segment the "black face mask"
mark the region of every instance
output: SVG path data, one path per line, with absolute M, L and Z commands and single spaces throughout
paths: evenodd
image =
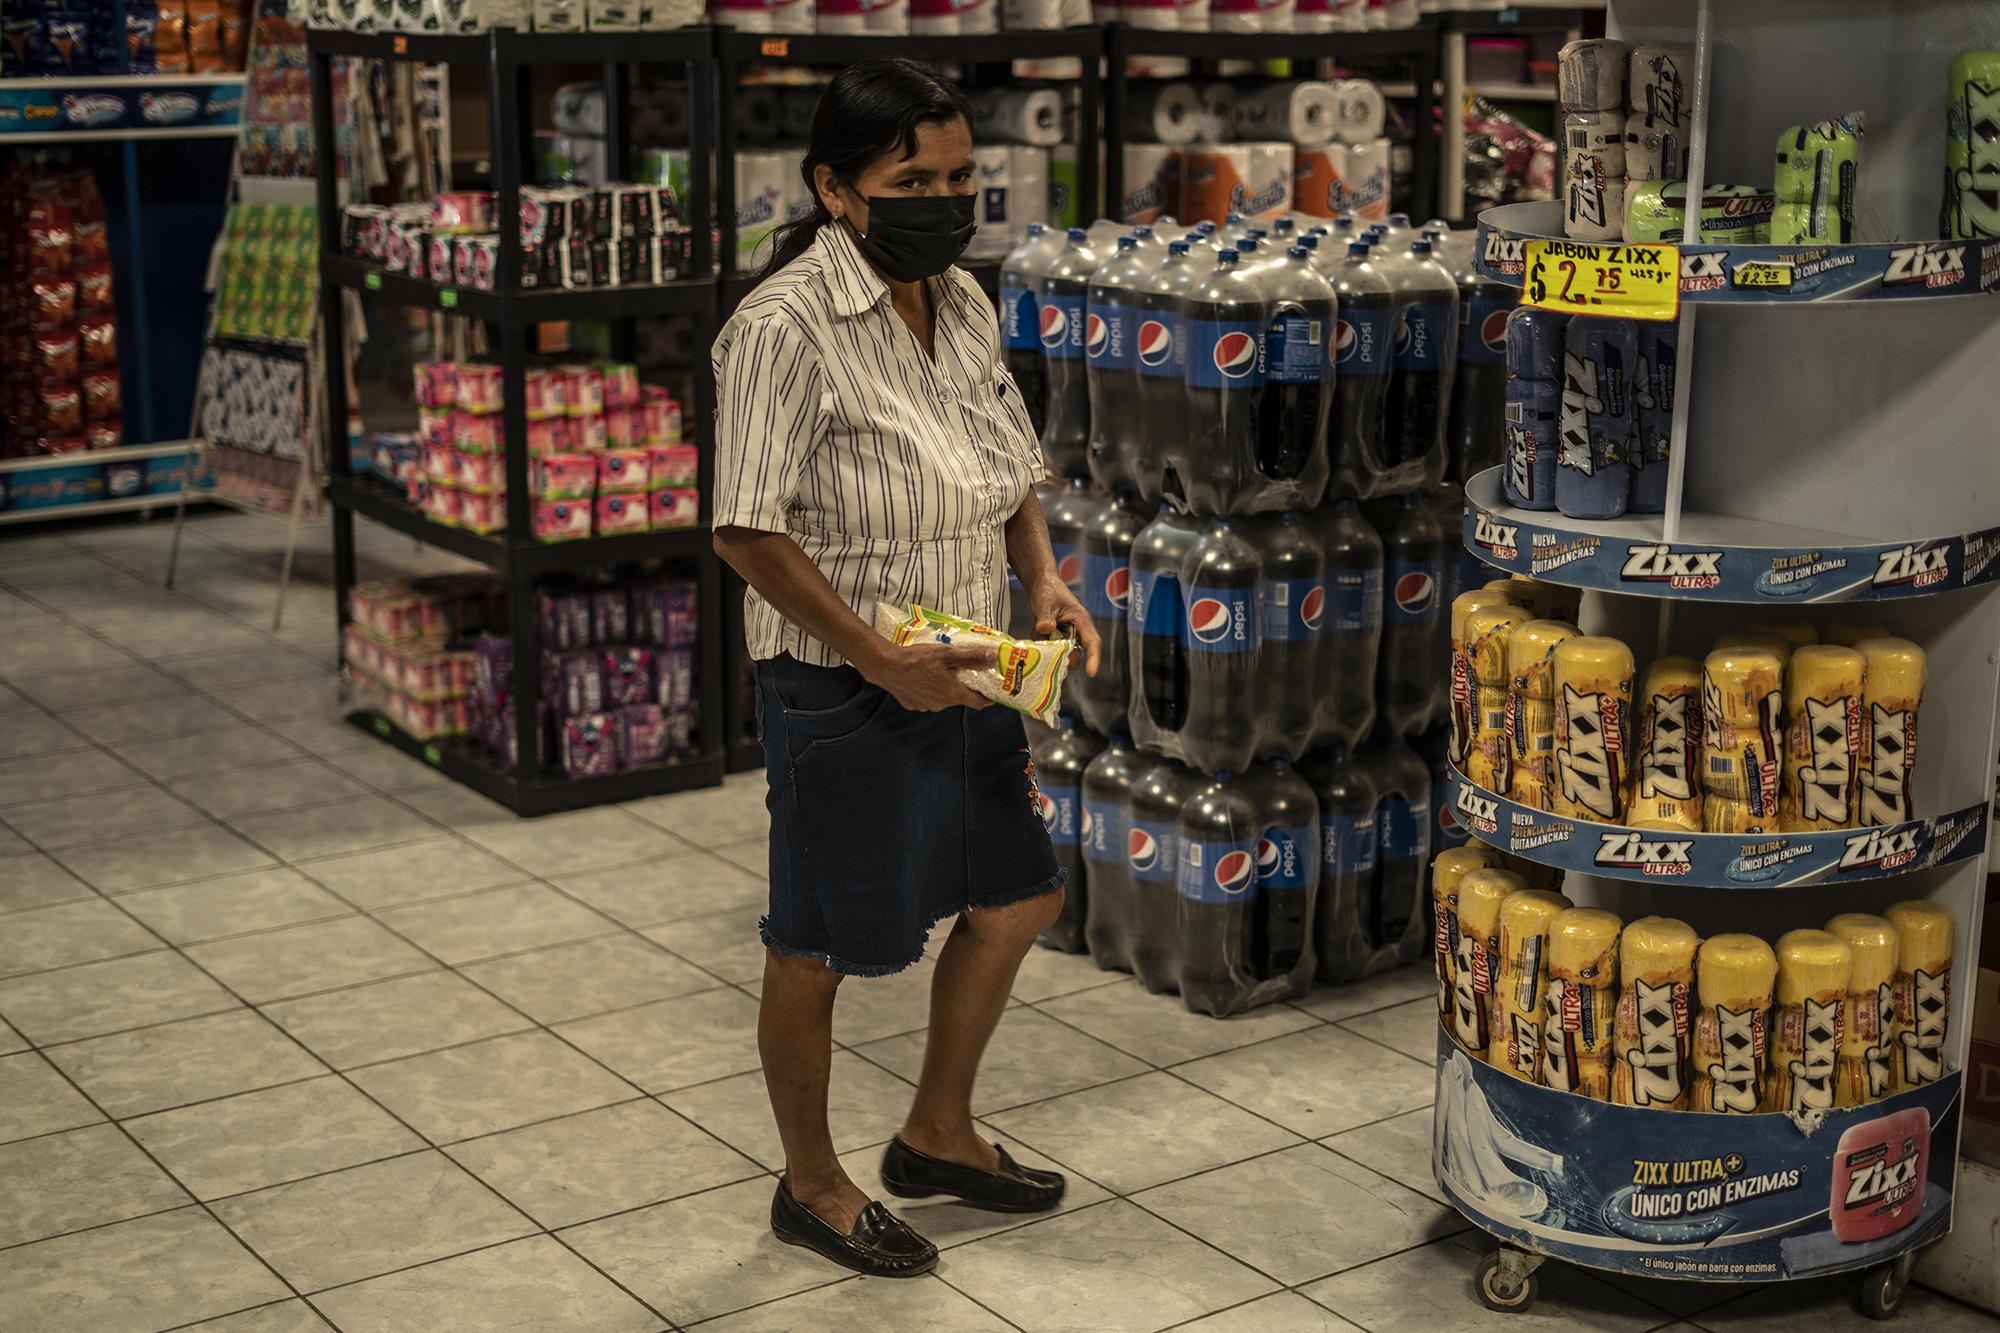
M 855 236 L 859 248 L 885 275 L 899 282 L 913 282 L 941 274 L 961 256 L 975 233 L 974 195 L 868 197 L 869 231 Z

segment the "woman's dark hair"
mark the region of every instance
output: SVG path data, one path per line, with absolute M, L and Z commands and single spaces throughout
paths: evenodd
M 773 253 L 757 275 L 760 282 L 796 259 L 812 245 L 821 226 L 833 220 L 819 196 L 815 181 L 815 167 L 826 164 L 837 178 L 851 183 L 878 158 L 895 149 L 906 159 L 916 152 L 918 126 L 962 119 L 971 125 L 971 109 L 963 93 L 931 66 L 913 59 L 880 57 L 862 60 L 844 67 L 824 90 L 814 115 L 810 142 L 800 170 L 814 212 L 782 226 L 774 233 Z

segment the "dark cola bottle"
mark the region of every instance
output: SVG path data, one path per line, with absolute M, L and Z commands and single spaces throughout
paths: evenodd
M 1258 727 L 1258 757 L 1296 760 L 1312 742 L 1324 685 L 1326 640 L 1328 632 L 1326 566 L 1323 549 L 1308 523 L 1295 511 L 1243 520 L 1241 530 L 1258 552 L 1263 572 L 1260 587 L 1262 641 L 1257 664 L 1257 696 L 1266 701 Z
M 1085 907 L 1085 942 L 1098 968 L 1131 971 L 1140 915 L 1128 859 L 1132 790 L 1138 778 L 1154 761 L 1133 746 L 1130 736 L 1118 730 L 1109 736 L 1103 749 L 1085 767 L 1081 782 L 1080 840 L 1087 892 Z
M 998 287 L 1001 332 L 1006 368 L 1013 377 L 1032 426 L 1039 436 L 1044 426 L 1047 409 L 1047 374 L 1040 334 L 1041 293 L 1049 269 L 1067 243 L 1064 234 L 1041 223 L 1029 223 L 1025 240 L 1008 255 L 1000 267 Z
M 1251 956 L 1253 974 L 1261 979 L 1294 979 L 1289 991 L 1302 993 L 1311 978 L 1313 967 L 1312 922 L 1321 881 L 1319 804 L 1308 782 L 1284 760 L 1255 765 L 1239 779 L 1254 801 L 1258 820 L 1256 855 L 1259 899 Z
M 1340 744 L 1309 754 L 1301 768 L 1311 785 L 1319 807 L 1320 890 L 1314 918 L 1314 933 L 1317 950 L 1316 973 L 1321 981 L 1339 985 L 1361 979 L 1376 948 L 1371 937 L 1376 875 L 1379 855 L 1378 794 L 1367 768 Z
M 1423 760 L 1400 735 L 1378 729 L 1361 755 L 1377 788 L 1377 875 L 1370 915 L 1369 935 L 1378 946 L 1392 949 L 1398 963 L 1415 962 L 1429 941 L 1431 919 L 1427 891 L 1431 846 L 1432 777 Z
M 1041 944 L 1068 953 L 1081 952 L 1086 946 L 1085 936 L 1089 891 L 1083 840 L 1083 777 L 1088 764 L 1106 748 L 1104 739 L 1089 730 L 1072 725 L 1031 737 L 1031 752 L 1034 763 L 1037 805 L 1059 866 L 1067 872 L 1066 891 L 1062 913 L 1040 937 Z
M 1412 493 L 1377 502 L 1368 514 L 1381 537 L 1384 548 L 1382 636 L 1377 668 L 1376 707 L 1379 719 L 1399 735 L 1421 731 L 1438 711 L 1449 677 L 1436 643 L 1440 619 L 1443 542 L 1429 493 Z
M 1127 622 L 1129 679 L 1133 682 L 1128 713 L 1131 733 L 1141 746 L 1166 754 L 1182 754 L 1180 733 L 1188 717 L 1190 681 L 1188 655 L 1184 647 L 1185 596 L 1182 579 L 1187 559 L 1202 531 L 1195 521 L 1163 505 L 1154 520 L 1139 532 L 1132 543 L 1130 563 L 1130 599 Z
M 1315 745 L 1338 743 L 1351 749 L 1366 734 L 1376 715 L 1376 672 L 1382 636 L 1384 552 L 1382 541 L 1353 498 L 1341 498 L 1321 506 L 1306 519 L 1322 550 L 1326 593 L 1320 664 L 1313 693 L 1315 704 Z
M 1309 249 L 1294 245 L 1282 258 L 1265 266 L 1258 275 L 1269 300 L 1262 349 L 1265 383 L 1258 409 L 1256 444 L 1258 481 L 1255 509 L 1308 508 L 1318 503 L 1326 487 L 1328 472 L 1327 439 L 1334 387 L 1332 356 L 1336 319 L 1334 288 L 1312 263 Z
M 1090 245 L 1087 231 L 1073 227 L 1067 234 L 1067 243 L 1047 270 L 1042 286 L 1039 330 L 1047 387 L 1044 423 L 1040 439 L 1045 462 L 1050 471 L 1067 478 L 1087 475 L 1089 456 L 1089 401 L 1085 344 L 1087 291 L 1090 278 L 1103 256 Z
M 1178 935 L 1177 984 L 1185 1007 L 1194 1012 L 1218 1017 L 1241 1011 L 1249 1005 L 1256 982 L 1252 958 L 1260 906 L 1256 853 L 1261 831 L 1258 805 L 1249 789 L 1227 775 L 1217 775 L 1188 794 L 1179 814 Z
M 1203 785 L 1199 775 L 1171 759 L 1161 759 L 1145 770 L 1134 782 L 1131 801 L 1132 817 L 1128 836 L 1128 866 L 1136 908 L 1131 968 L 1150 991 L 1171 991 L 1177 987 L 1180 950 L 1175 892 L 1179 847 L 1178 823 L 1185 801 Z
M 1131 597 L 1131 548 L 1145 521 L 1126 496 L 1102 504 L 1082 534 L 1080 599 L 1101 641 L 1099 668 L 1095 677 L 1076 671 L 1066 677 L 1066 695 L 1086 724 L 1101 732 L 1126 725 L 1131 695 L 1129 616 Z
M 1232 520 L 1212 519 L 1188 553 L 1183 570 L 1185 605 L 1181 643 L 1186 654 L 1189 691 L 1186 718 L 1178 736 L 1187 763 L 1203 772 L 1241 772 L 1251 763 L 1266 723 L 1267 696 L 1263 662 L 1262 562 L 1256 547 Z

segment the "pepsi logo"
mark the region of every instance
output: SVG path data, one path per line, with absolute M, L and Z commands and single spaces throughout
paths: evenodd
M 1405 321 L 1399 321 L 1396 328 L 1395 341 L 1395 350 L 1399 355 L 1407 352 L 1412 341 L 1413 335 L 1411 326 Z
M 1065 555 L 1058 561 L 1058 573 L 1063 582 L 1073 590 L 1080 589 L 1083 567 L 1083 560 L 1080 554 L 1070 553 Z
M 1130 603 L 1131 579 L 1129 566 L 1116 566 L 1106 575 L 1104 586 L 1104 595 L 1111 606 L 1121 612 L 1125 611 Z
M 1094 359 L 1102 356 L 1108 345 L 1108 324 L 1099 314 L 1093 312 L 1087 315 L 1085 334 L 1087 354 Z
M 1266 837 L 1259 840 L 1256 853 L 1256 862 L 1258 874 L 1267 878 L 1275 874 L 1280 867 L 1281 855 L 1279 847 L 1272 839 Z
M 1204 643 L 1217 643 L 1231 633 L 1232 617 L 1229 607 L 1223 602 L 1214 598 L 1199 598 L 1189 607 L 1189 622 L 1191 630 L 1197 639 Z
M 1307 631 L 1319 631 L 1323 620 L 1325 590 L 1321 587 L 1314 587 L 1306 592 L 1299 605 L 1299 614 L 1301 622 Z
M 1139 871 L 1151 870 L 1159 863 L 1160 849 L 1156 838 L 1144 829 L 1134 828 L 1128 834 L 1128 860 L 1133 869 Z
M 1086 806 L 1081 810 L 1080 821 L 1080 838 L 1085 845 L 1089 845 L 1092 840 L 1096 822 L 1090 807 Z
M 1503 308 L 1488 313 L 1481 323 L 1480 338 L 1486 349 L 1492 352 L 1501 353 L 1505 352 L 1508 311 Z
M 1048 794 L 1037 791 L 1036 796 L 1037 808 L 1046 830 L 1053 834 L 1056 830 L 1058 819 L 1058 805 Z
M 1335 324 L 1334 345 L 1334 358 L 1337 363 L 1343 363 L 1350 359 L 1357 350 L 1360 340 L 1356 326 L 1344 319 L 1338 319 Z
M 1249 334 L 1239 331 L 1231 331 L 1217 340 L 1212 355 L 1213 365 L 1228 379 L 1239 379 L 1248 376 L 1255 368 L 1258 352 L 1257 340 Z
M 1171 356 L 1173 344 L 1172 330 L 1163 322 L 1148 319 L 1141 323 L 1138 335 L 1137 355 L 1142 364 L 1149 367 L 1156 367 L 1165 364 Z
M 1463 830 L 1449 802 L 1441 800 L 1436 805 L 1438 826 L 1441 834 L 1447 837 L 1455 837 Z
M 1069 333 L 1069 322 L 1066 312 L 1055 304 L 1046 304 L 1041 307 L 1040 320 L 1040 339 L 1044 346 L 1059 347 L 1066 341 Z
M 1225 854 L 1217 860 L 1213 873 L 1214 883 L 1225 895 L 1236 895 L 1245 892 L 1254 881 L 1257 864 L 1250 853 L 1238 849 Z
M 1393 595 L 1397 606 L 1404 614 L 1419 615 L 1429 610 L 1436 599 L 1436 582 L 1430 574 L 1421 570 L 1413 570 L 1401 575 L 1394 584 Z

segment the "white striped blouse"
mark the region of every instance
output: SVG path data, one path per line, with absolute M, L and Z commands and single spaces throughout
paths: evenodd
M 1003 623 L 1006 611 L 1004 526 L 1043 471 L 1039 448 L 1015 382 L 1002 365 L 994 307 L 969 275 L 954 267 L 934 283 L 934 359 L 893 309 L 888 291 L 840 223 L 823 227 L 810 250 L 757 288 L 726 323 L 711 349 L 718 403 L 714 525 L 790 534 L 835 590 L 871 626 L 877 601 L 922 605 L 989 624 Z M 754 659 L 789 653 L 807 664 L 840 665 L 842 657 L 784 618 L 753 589 L 746 594 L 745 636 Z

